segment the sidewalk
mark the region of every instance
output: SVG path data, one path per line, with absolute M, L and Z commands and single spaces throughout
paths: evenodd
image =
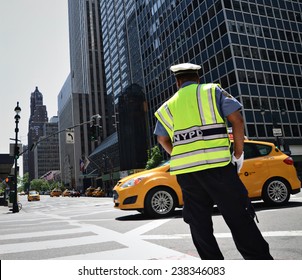
M 12 208 L 7 206 L 1 205 L 0 205 L 0 215 L 5 214 L 10 214 L 13 212 L 9 210 Z

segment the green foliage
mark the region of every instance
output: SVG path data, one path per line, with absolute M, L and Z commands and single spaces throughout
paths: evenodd
M 5 190 L 6 187 L 4 183 L 0 182 L 0 196 L 2 196 L 4 194 Z
M 48 183 L 48 182 L 42 179 L 33 179 L 30 183 L 30 188 L 31 190 L 35 190 L 39 192 L 46 190 L 49 188 Z
M 42 179 L 33 179 L 30 183 L 29 178 L 29 174 L 27 173 L 26 172 L 23 176 L 23 177 L 18 178 L 18 182 L 19 188 L 18 186 L 18 191 L 23 191 L 27 192 L 30 190 L 35 190 L 39 192 L 51 191 L 52 190 L 55 188 L 61 188 L 61 183 L 56 181 L 49 181 Z
M 18 178 L 19 186 L 20 191 L 25 191 L 26 193 L 29 189 L 30 184 L 29 179 L 29 173 L 25 173 L 24 175 L 23 173 L 23 177 Z
M 66 188 L 62 187 L 61 183 L 56 181 L 53 181 L 49 183 L 49 190 L 57 189 L 61 189 L 63 192 L 65 189 Z
M 151 147 L 151 151 L 149 150 L 147 151 L 148 155 L 148 161 L 147 161 L 145 169 L 151 169 L 156 167 L 162 162 L 163 158 L 162 154 L 158 146 L 157 145 L 152 148 Z

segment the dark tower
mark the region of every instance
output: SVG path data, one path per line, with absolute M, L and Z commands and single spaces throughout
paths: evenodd
M 43 135 L 43 125 L 48 122 L 47 112 L 46 107 L 43 103 L 43 96 L 41 92 L 39 92 L 38 87 L 36 87 L 34 92 L 31 93 L 30 114 L 29 122 L 28 137 L 28 147 L 32 147 L 31 146 L 34 142 L 38 141 L 39 137 Z M 28 154 L 28 164 L 29 180 L 32 180 L 36 178 L 34 178 L 35 170 L 34 155 L 31 151 Z
M 119 140 L 120 162 L 120 170 L 136 169 L 144 168 L 147 160 L 147 151 L 148 147 L 147 143 L 146 114 L 146 103 L 144 94 L 141 87 L 135 84 L 129 86 L 123 94 L 119 98 L 118 106 L 119 112 L 119 123 L 118 136 Z

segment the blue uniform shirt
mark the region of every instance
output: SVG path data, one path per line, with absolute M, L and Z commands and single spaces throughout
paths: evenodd
M 228 94 L 224 94 L 223 92 L 225 92 L 222 88 L 218 87 L 216 87 L 216 93 L 215 91 L 216 97 L 216 101 L 218 110 L 222 118 L 225 118 L 232 113 L 242 108 L 242 107 L 241 103 L 236 100 L 235 98 Z M 165 136 L 169 136 L 169 135 L 163 125 L 158 121 L 157 121 L 154 132 L 155 135 Z M 183 87 L 196 83 L 194 82 L 186 82 L 181 86 Z

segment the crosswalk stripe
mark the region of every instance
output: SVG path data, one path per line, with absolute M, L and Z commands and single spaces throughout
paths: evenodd
M 86 232 L 88 231 L 84 228 L 78 228 L 76 229 L 67 229 L 59 230 L 47 231 L 31 232 L 25 233 L 7 234 L 8 235 L 3 234 L 3 236 L 1 233 L 1 240 L 5 240 L 23 238 L 32 238 L 44 236 L 51 236 L 56 235 L 69 234 L 82 232 Z

